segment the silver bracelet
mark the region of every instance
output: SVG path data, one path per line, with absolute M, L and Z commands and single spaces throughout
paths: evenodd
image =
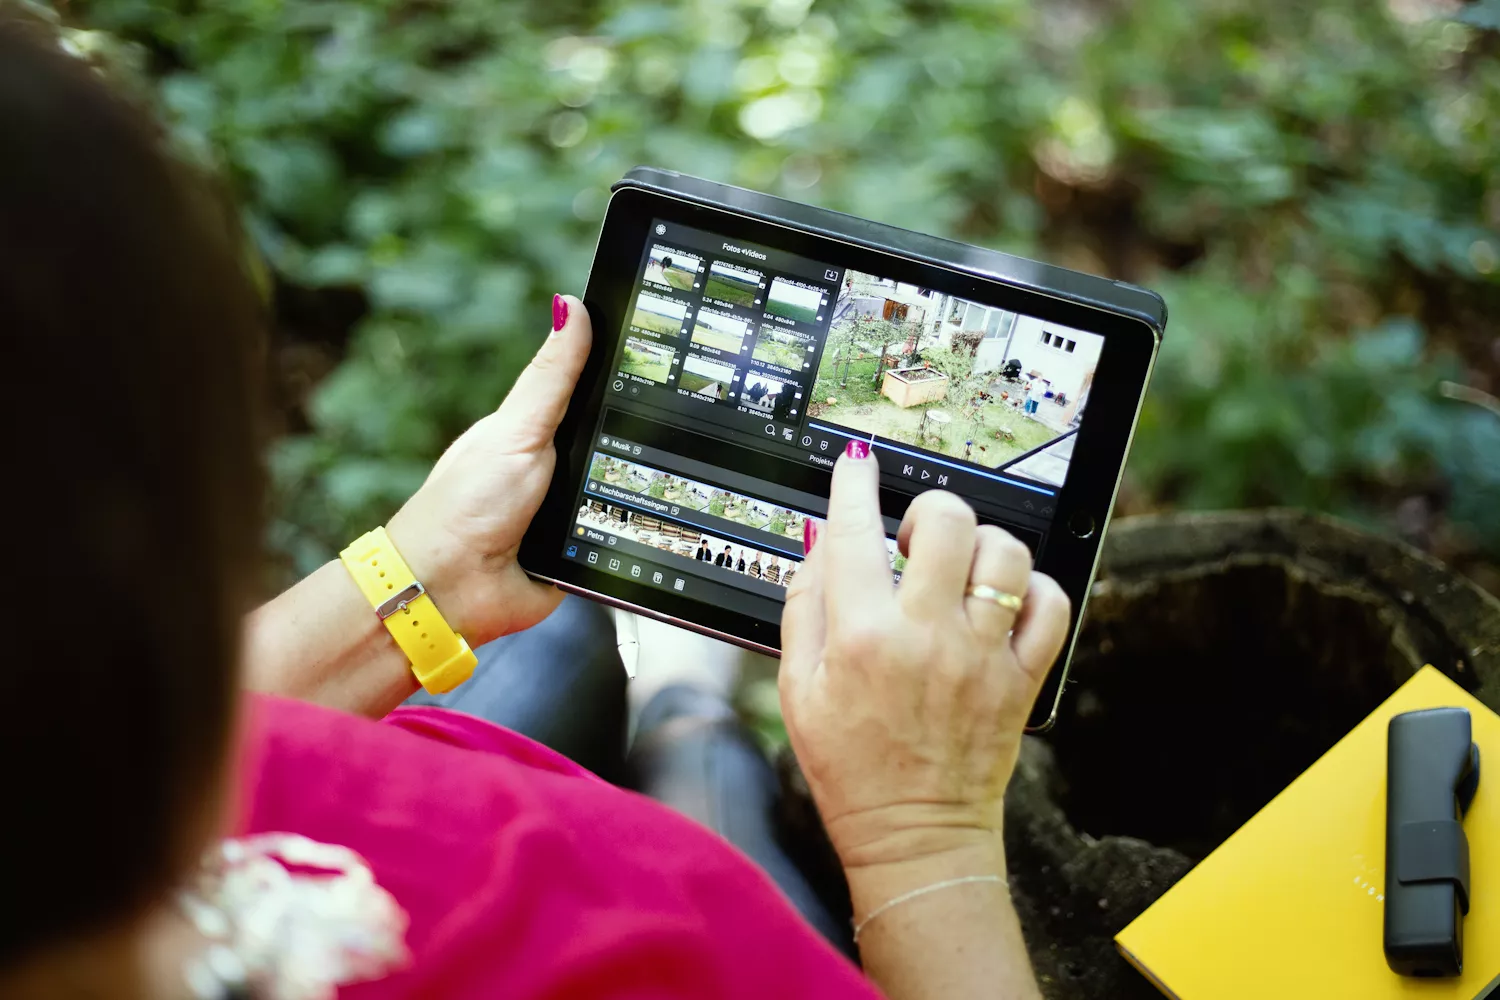
M 984 882 L 997 883 L 1008 886 L 1007 878 L 992 874 L 961 877 L 942 881 L 904 893 L 880 905 L 861 920 L 853 924 L 853 940 L 857 943 L 861 934 L 871 921 L 886 911 L 896 906 L 926 894 L 941 890 L 966 884 Z

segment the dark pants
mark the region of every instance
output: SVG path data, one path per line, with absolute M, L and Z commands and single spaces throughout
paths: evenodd
M 624 781 L 628 715 L 625 672 L 618 654 L 612 620 L 604 607 L 570 595 L 548 619 L 530 629 L 488 643 L 475 651 L 479 663 L 472 678 L 453 691 L 438 696 L 419 691 L 406 702 L 415 705 L 437 705 L 483 718 L 536 740 L 613 783 Z
M 480 663 L 471 681 L 442 696 L 418 692 L 407 704 L 436 705 L 472 714 L 521 733 L 561 753 L 609 781 L 640 791 L 714 830 L 761 866 L 814 928 L 848 955 L 855 955 L 848 924 L 836 919 L 780 844 L 775 818 L 781 791 L 774 769 L 724 700 L 686 686 L 667 687 L 643 708 L 634 744 L 627 753 L 626 675 L 619 657 L 612 619 L 604 607 L 570 595 L 548 619 L 531 629 L 494 641 L 475 651 Z

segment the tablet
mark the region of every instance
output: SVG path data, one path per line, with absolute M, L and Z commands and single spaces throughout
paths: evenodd
M 825 516 L 831 468 L 851 437 L 867 441 L 878 463 L 893 575 L 902 571 L 895 533 L 910 500 L 927 489 L 951 490 L 972 505 L 981 522 L 1001 525 L 1031 547 L 1037 568 L 1057 578 L 1074 606 L 1069 638 L 1029 721 L 1035 731 L 1053 720 L 1125 459 L 1165 322 L 1164 302 L 1144 289 L 665 171 L 641 168 L 615 185 L 584 298 L 593 322 L 595 342 L 556 441 L 559 462 L 546 501 L 523 540 L 520 563 L 532 576 L 595 599 L 778 656 L 785 591 L 801 564 L 804 520 Z

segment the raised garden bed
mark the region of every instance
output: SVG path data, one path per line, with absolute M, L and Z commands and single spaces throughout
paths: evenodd
M 949 380 L 943 373 L 926 368 L 892 369 L 885 372 L 882 378 L 881 394 L 890 399 L 900 407 L 905 408 L 941 400 L 946 396 Z

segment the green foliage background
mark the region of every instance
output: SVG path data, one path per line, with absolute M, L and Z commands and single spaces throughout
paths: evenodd
M 1268 6 L 1258 0 L 687 0 L 520 3 L 495 0 L 80 0 L 62 10 L 81 46 L 113 49 L 131 59 L 186 150 L 229 180 L 276 280 L 286 435 L 274 456 L 280 491 L 274 538 L 291 571 L 306 571 L 395 509 L 448 439 L 496 403 L 547 327 L 553 290 L 582 291 L 609 185 L 633 164 L 652 163 L 1147 284 L 1164 293 L 1173 316 L 1128 473 L 1125 509 L 1298 504 L 1358 518 L 1416 540 L 1500 590 L 1500 414 L 1443 396 L 1442 383 L 1500 391 L 1500 0 L 1341 0 Z

